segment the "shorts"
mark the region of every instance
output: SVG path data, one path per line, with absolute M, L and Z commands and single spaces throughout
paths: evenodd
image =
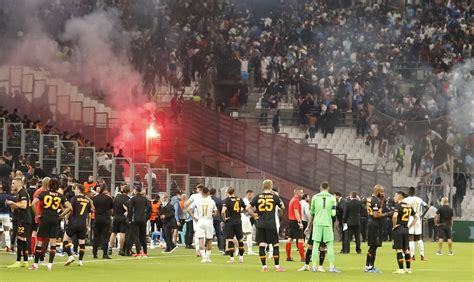
M 438 238 L 440 239 L 449 240 L 447 239 L 452 239 L 452 231 L 450 226 L 444 225 L 439 225 L 438 228 Z
M 18 238 L 22 238 L 26 239 L 29 236 L 31 236 L 31 230 L 30 232 L 31 226 L 31 224 L 29 223 L 18 222 L 17 229 L 17 236 Z
M 214 236 L 214 229 L 213 220 L 212 220 L 201 219 L 197 221 L 195 232 L 195 236 L 200 239 L 204 238 L 207 239 L 212 239 Z
M 393 242 L 393 249 L 398 250 L 402 250 L 404 251 L 409 249 L 409 235 L 407 231 L 408 228 L 406 227 L 399 226 L 394 230 L 392 234 Z
M 249 234 L 253 232 L 253 227 L 251 222 L 250 217 L 247 216 L 242 214 L 241 218 L 242 222 L 242 230 L 244 234 Z
M 274 244 L 278 244 L 279 240 L 277 229 L 270 229 L 258 228 L 257 226 L 256 231 L 256 240 L 257 244 L 261 243 Z
M 382 230 L 380 226 L 374 224 L 370 224 L 369 222 L 367 236 L 367 240 L 368 246 L 373 247 L 381 247 L 382 245 L 382 241 L 381 236 Z
M 111 232 L 116 234 L 119 233 L 126 233 L 128 229 L 128 225 L 125 217 L 114 217 L 113 219 L 112 226 L 112 230 Z
M 66 233 L 68 237 L 73 238 L 75 235 L 78 240 L 83 240 L 87 238 L 87 227 L 84 225 L 70 224 L 72 225 L 69 225 L 66 231 Z
M 233 239 L 234 237 L 235 236 L 238 241 L 242 240 L 243 237 L 242 224 L 238 223 L 226 223 L 224 227 L 224 232 L 226 240 L 227 239 Z
M 249 75 L 248 71 L 241 71 L 241 76 L 242 80 L 247 81 L 249 77 Z
M 289 238 L 296 239 L 304 239 L 304 230 L 299 227 L 298 222 L 299 221 L 294 220 L 290 220 L 289 225 L 287 237 Z
M 0 231 L 3 231 L 5 227 L 11 227 L 11 223 L 10 216 L 9 214 L 0 214 L 0 223 L 1 227 Z
M 59 232 L 59 219 L 55 218 L 47 217 L 42 217 L 39 224 L 37 236 L 39 237 L 46 238 L 58 238 Z
M 331 226 L 313 226 L 313 232 L 312 237 L 314 241 L 319 242 L 327 242 L 334 241 L 334 236 L 333 227 Z
M 409 234 L 412 235 L 422 235 L 422 224 L 421 220 L 417 220 L 414 225 L 410 228 L 409 229 Z M 410 218 L 408 225 L 410 226 L 414 219 L 415 218 L 411 217 Z

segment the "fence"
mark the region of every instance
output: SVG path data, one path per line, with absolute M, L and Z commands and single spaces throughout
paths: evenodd
M 9 105 L 11 109 L 18 107 L 22 109 L 22 113 L 27 115 L 34 120 L 38 119 L 44 121 L 53 120 L 59 127 L 66 128 L 74 128 L 79 124 L 85 136 L 96 144 L 103 145 L 109 141 L 114 131 L 114 124 L 117 118 L 114 111 L 100 102 L 79 92 L 78 87 L 61 79 L 54 78 L 50 78 L 46 71 L 20 66 L 0 66 L 0 104 L 5 105 Z
M 187 103 L 183 105 L 183 130 L 186 138 L 203 146 L 213 149 L 222 154 L 263 171 L 268 172 L 283 179 L 314 190 L 324 181 L 329 181 L 335 190 L 346 193 L 352 190 L 367 193 L 376 183 L 384 185 L 390 194 L 392 187 L 392 181 L 389 175 L 373 170 L 363 169 L 361 162 L 349 162 L 348 158 L 341 159 L 332 154 L 332 150 L 322 150 L 315 147 L 298 144 L 286 137 L 263 132 L 256 126 L 235 120 L 195 104 Z

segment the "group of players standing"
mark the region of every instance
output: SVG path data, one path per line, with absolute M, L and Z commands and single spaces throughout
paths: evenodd
M 67 226 L 63 239 L 64 251 L 69 255 L 65 265 L 70 265 L 75 259 L 70 248 L 73 238 L 77 239 L 79 250 L 79 266 L 83 265 L 86 237 L 90 229 L 91 213 L 95 213 L 93 255 L 97 259 L 97 250 L 101 244 L 104 252 L 103 258 L 110 258 L 107 253 L 109 249 L 109 231 L 112 224 L 111 242 L 115 241 L 117 233 L 123 235 L 119 240 L 122 253 L 126 245 L 137 244 L 137 255 L 147 257 L 146 224 L 153 209 L 150 201 L 146 199 L 140 188 L 136 188 L 134 198 L 127 197 L 130 190 L 126 187 L 113 199 L 107 192 L 106 187 L 99 188 L 96 196 L 91 199 L 87 196 L 83 185 L 75 184 L 73 189 L 74 195 L 69 202 L 61 192 L 60 183 L 56 178 L 44 178 L 41 186 L 31 198 L 23 184 L 23 178 L 15 177 L 12 182 L 12 188 L 16 195 L 16 201 L 7 200 L 6 204 L 17 214 L 17 261 L 10 267 L 20 267 L 28 264 L 27 234 L 33 229 L 33 237 L 39 238 L 32 243 L 34 248 L 34 263 L 29 269 L 37 271 L 39 261 L 44 259 L 47 245 L 50 244 L 48 270 L 51 270 L 56 252 L 56 243 L 59 233 L 60 220 L 67 219 Z M 268 271 L 266 260 L 269 251 L 274 261 L 275 272 L 285 272 L 280 264 L 278 208 L 284 210 L 285 206 L 275 190 L 271 180 L 263 180 L 263 192 L 246 202 L 234 194 L 234 188 L 227 188 L 226 195 L 220 215 L 224 223 L 224 231 L 226 251 L 230 258 L 228 263 L 235 263 L 234 254 L 238 254 L 241 264 L 244 258 L 244 233 L 242 227 L 242 214 L 246 214 L 255 220 L 256 238 L 263 273 Z M 337 273 L 341 271 L 335 267 L 333 219 L 336 215 L 337 200 L 329 191 L 330 187 L 326 181 L 320 185 L 320 192 L 312 197 L 309 209 L 310 214 L 307 226 L 303 223 L 303 212 L 300 202 L 303 193 L 303 189 L 295 189 L 295 196 L 289 203 L 289 228 L 286 235 L 295 240 L 305 265 L 298 271 L 324 272 L 323 264 L 327 254 L 329 265 L 329 272 Z M 405 202 L 405 192 L 399 191 L 394 196 L 395 206 L 391 211 L 383 212 L 384 198 L 384 188 L 380 185 L 375 185 L 372 196 L 366 199 L 366 207 L 369 218 L 368 229 L 368 251 L 366 260 L 365 271 L 371 273 L 380 273 L 375 267 L 377 250 L 382 244 L 382 220 L 391 217 L 393 222 L 393 246 L 399 268 L 394 274 L 411 273 L 411 258 L 409 248 L 409 229 L 420 223 L 419 215 L 413 205 Z M 216 204 L 210 195 L 208 188 L 198 184 L 197 193 L 192 195 L 186 203 L 186 208 L 193 221 L 194 234 L 203 263 L 211 263 L 212 240 L 215 234 L 213 220 L 218 212 Z M 130 229 L 133 236 L 124 243 L 126 229 Z M 302 248 L 306 233 L 308 238 L 306 254 Z M 28 211 L 30 205 L 34 214 L 34 219 Z M 113 211 L 113 224 L 109 221 Z M 102 239 L 100 234 L 107 234 Z

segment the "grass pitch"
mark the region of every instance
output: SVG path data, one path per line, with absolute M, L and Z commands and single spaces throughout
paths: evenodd
M 296 272 L 304 264 L 300 262 L 287 262 L 283 258 L 280 264 L 288 271 L 284 273 L 277 273 L 273 271 L 273 261 L 267 260 L 270 271 L 266 273 L 260 273 L 260 262 L 257 256 L 246 256 L 243 264 L 236 263 L 232 265 L 227 264 L 228 256 L 223 256 L 214 250 L 212 254 L 212 264 L 200 264 L 200 259 L 195 257 L 194 251 L 181 248 L 177 249 L 173 254 L 163 254 L 161 249 L 149 250 L 150 257 L 146 259 L 114 256 L 112 260 L 92 259 L 91 250 L 87 249 L 83 267 L 77 267 L 77 261 L 68 267 L 63 267 L 66 257 L 56 256 L 52 272 L 47 272 L 45 266 L 41 266 L 38 271 L 30 271 L 24 268 L 12 269 L 5 267 L 15 261 L 15 256 L 4 252 L 0 253 L 0 282 L 21 281 L 117 281 L 233 281 L 239 280 L 256 281 L 307 281 L 311 280 L 326 281 L 367 281 L 372 280 L 395 281 L 474 281 L 474 244 L 468 243 L 454 243 L 454 256 L 447 256 L 446 248 L 443 256 L 435 256 L 436 246 L 434 242 L 425 242 L 426 255 L 429 261 L 420 262 L 417 255 L 417 261 L 412 263 L 413 274 L 396 275 L 391 273 L 398 268 L 395 255 L 390 242 L 385 242 L 383 247 L 378 250 L 376 264 L 383 274 L 370 274 L 362 272 L 365 264 L 365 254 L 357 255 L 353 250 L 355 244 L 351 244 L 353 253 L 346 255 L 336 254 L 336 265 L 343 272 L 338 274 L 328 273 Z M 282 258 L 286 257 L 283 244 L 280 248 Z M 294 246 L 292 255 L 295 259 L 299 258 Z M 340 243 L 336 243 L 335 253 L 340 250 Z M 363 244 L 363 252 L 367 250 L 367 246 Z M 327 261 L 324 266 L 327 270 Z

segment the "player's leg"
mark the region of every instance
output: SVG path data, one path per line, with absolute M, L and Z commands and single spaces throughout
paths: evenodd
M 452 232 L 451 228 L 446 226 L 445 229 L 446 227 L 446 235 L 447 233 L 446 237 L 448 244 L 448 251 L 449 251 L 448 255 L 453 255 L 453 249 L 452 251 L 453 246 L 452 237 Z
M 305 261 L 304 241 L 304 234 L 303 229 L 300 229 L 298 225 L 297 233 L 296 244 L 298 251 L 300 255 L 300 259 L 301 261 Z
M 398 266 L 398 270 L 394 272 L 396 274 L 401 273 L 399 274 L 404 273 L 404 264 L 403 266 L 404 260 L 404 255 L 403 250 L 399 249 L 396 249 L 396 257 Z M 409 254 L 407 255 L 410 255 L 410 252 L 408 251 Z
M 265 241 L 265 229 L 257 228 L 256 231 L 256 240 L 259 247 L 259 256 L 262 266 L 262 271 L 266 272 L 267 271 L 268 271 L 266 263 L 266 252 L 265 250 L 267 245 Z
M 287 271 L 281 267 L 280 264 L 280 259 L 279 242 L 279 238 L 277 229 L 269 229 L 266 234 L 267 236 L 266 241 L 268 244 L 273 246 L 273 256 L 275 267 L 275 271 L 280 272 L 282 272 Z
M 238 246 L 239 260 L 242 264 L 243 260 L 243 257 L 245 249 L 244 247 L 243 238 L 243 234 L 242 227 L 240 224 L 236 224 L 235 226 L 234 224 L 234 230 L 235 236 L 238 242 Z
M 309 265 L 311 261 L 311 257 L 313 246 L 313 242 L 311 238 L 311 236 L 312 238 L 311 233 L 307 242 L 308 247 L 307 248 L 305 258 L 305 265 L 299 269 L 297 270 L 300 271 L 309 271 Z
M 80 239 L 78 240 L 79 244 L 79 266 L 82 266 L 83 264 L 83 260 L 85 252 L 85 236 L 83 237 L 84 239 Z
M 206 238 L 206 258 L 208 263 L 212 262 L 211 259 L 212 245 L 212 235 L 208 237 L 211 237 L 211 238 Z
M 66 261 L 65 266 L 67 266 L 69 265 L 75 260 L 73 254 L 72 256 L 71 245 L 72 244 L 71 241 L 73 240 L 70 238 L 74 236 L 70 236 L 67 234 L 73 234 L 72 231 L 72 226 L 69 226 L 64 235 L 63 240 L 63 246 L 64 252 L 66 252 L 68 256 L 68 260 Z
M 321 227 L 319 226 L 313 226 L 313 236 L 312 238 L 314 242 L 314 246 L 319 246 L 323 238 L 323 232 Z M 317 268 L 317 265 L 319 253 L 319 248 L 313 248 L 312 251 L 312 266 L 314 272 Z
M 447 237 L 443 226 L 439 226 L 438 229 L 438 250 L 436 254 L 437 255 L 442 255 L 443 238 Z
M 38 240 L 35 247 L 34 260 L 34 264 L 28 269 L 33 270 L 37 270 L 38 268 L 38 264 L 42 255 L 43 240 Z
M 420 232 L 419 233 L 414 235 L 414 240 L 417 242 L 420 254 L 420 255 L 422 261 L 426 261 L 427 260 L 425 256 L 424 247 L 424 242 L 421 235 L 422 230 L 421 229 L 421 225 L 419 230 L 416 230 Z
M 111 232 L 108 244 L 109 254 L 112 254 L 112 250 L 115 245 L 115 242 L 117 238 L 117 235 L 115 225 L 116 224 L 114 220 L 112 227 L 112 232 Z
M 412 229 L 410 229 L 409 240 L 409 248 L 410 254 L 413 260 L 415 260 L 415 241 L 414 236 L 415 236 L 412 232 L 411 234 Z
M 323 271 L 324 273 L 324 269 L 323 266 L 327 252 L 327 247 L 326 243 L 322 242 L 321 242 L 319 246 L 319 260 L 318 271 Z
M 50 238 L 49 240 L 50 246 L 50 250 L 48 266 L 47 265 L 49 271 L 50 270 L 52 269 L 52 264 L 53 264 L 56 253 L 56 243 L 57 239 L 55 238 L 58 236 L 54 236 L 54 238 Z M 52 235 L 54 235 L 53 233 Z
M 202 257 L 202 261 L 200 262 L 207 262 L 206 259 L 205 244 L 205 240 L 204 236 L 198 236 L 202 238 L 198 238 L 199 244 L 198 242 L 199 251 Z
M 289 237 L 287 238 L 286 247 L 286 260 L 289 261 L 293 261 L 293 259 L 291 257 L 291 247 L 293 240 L 293 238 Z M 290 233 L 291 231 L 291 225 L 290 227 Z

